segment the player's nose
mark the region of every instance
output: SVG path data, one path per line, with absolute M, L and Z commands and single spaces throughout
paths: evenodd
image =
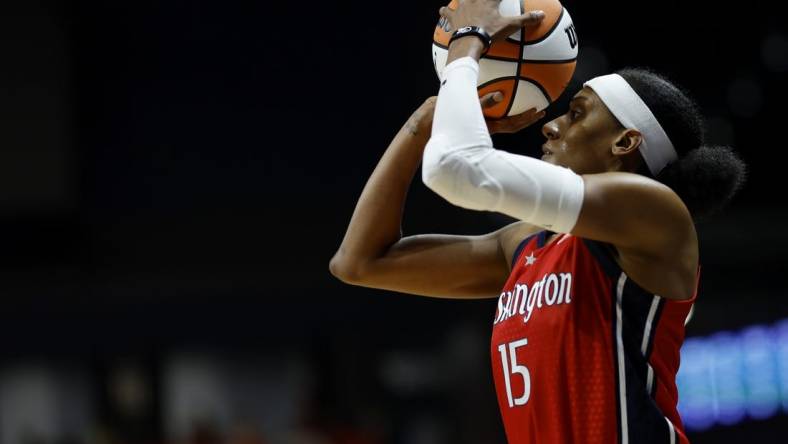
M 543 125 L 542 130 L 542 134 L 549 140 L 554 140 L 559 138 L 560 134 L 558 126 L 556 120 L 553 120 Z

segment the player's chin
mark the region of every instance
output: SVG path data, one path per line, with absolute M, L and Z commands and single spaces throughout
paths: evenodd
M 541 156 L 541 160 L 552 164 L 556 164 L 556 162 L 554 160 L 554 154 L 550 153 L 546 153 Z

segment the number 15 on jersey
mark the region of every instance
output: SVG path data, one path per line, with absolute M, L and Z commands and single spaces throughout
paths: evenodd
M 501 356 L 503 372 L 509 407 L 525 405 L 528 401 L 530 397 L 530 390 L 531 386 L 530 373 L 527 367 L 523 365 L 518 365 L 516 352 L 518 348 L 527 345 L 528 340 L 525 338 L 505 344 L 499 345 L 498 350 Z M 519 374 L 523 379 L 524 392 L 521 396 L 514 398 L 511 385 L 511 377 L 515 377 L 515 374 Z

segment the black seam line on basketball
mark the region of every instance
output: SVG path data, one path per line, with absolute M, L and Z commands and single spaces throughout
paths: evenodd
M 577 57 L 569 59 L 555 60 L 545 60 L 523 59 L 524 64 L 561 64 L 575 62 L 577 61 Z M 515 59 L 503 57 L 492 55 L 486 54 L 481 57 L 481 59 L 487 59 L 506 62 L 515 63 Z M 448 50 L 448 48 L 439 43 L 433 41 L 433 44 L 441 49 Z
M 522 76 L 518 76 L 520 80 L 523 80 L 528 82 L 536 86 L 540 91 L 548 102 L 548 106 L 553 101 L 551 97 L 547 91 L 545 90 L 543 86 L 534 79 Z
M 519 85 L 519 80 L 514 83 L 511 97 L 508 103 L 505 111 L 502 117 L 508 116 L 511 109 L 514 103 Z M 519 75 L 521 68 L 522 61 L 524 50 L 524 46 L 521 38 L 521 42 L 519 44 L 519 53 L 516 70 L 516 74 Z M 518 2 L 520 10 L 520 15 L 524 14 L 524 0 Z M 524 27 L 521 32 L 524 37 Z
M 523 59 L 524 64 L 561 64 L 574 62 L 578 59 L 575 56 L 575 58 L 559 60 L 539 60 L 527 59 Z

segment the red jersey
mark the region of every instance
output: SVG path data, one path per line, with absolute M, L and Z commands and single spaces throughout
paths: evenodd
M 498 300 L 491 341 L 492 366 L 498 401 L 509 444 L 591 444 L 632 443 L 689 444 L 677 409 L 678 395 L 675 380 L 679 365 L 679 351 L 684 338 L 684 323 L 698 292 L 688 301 L 669 300 L 650 293 L 631 280 L 618 266 L 606 244 L 565 234 L 545 245 L 549 232 L 542 231 L 523 240 L 514 255 L 512 271 Z

